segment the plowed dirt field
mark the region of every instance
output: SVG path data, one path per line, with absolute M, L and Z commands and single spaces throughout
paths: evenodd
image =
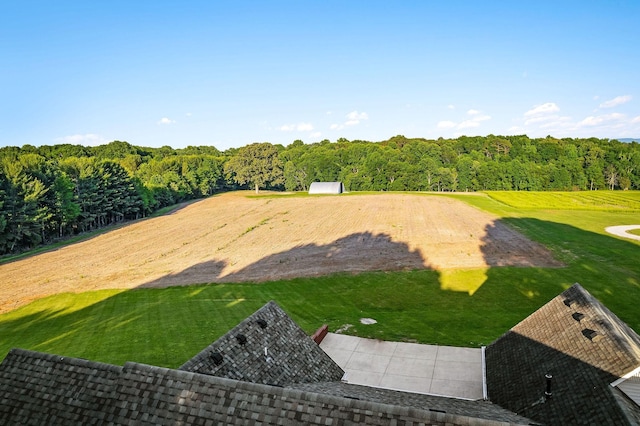
M 112 288 L 160 287 L 201 283 L 259 281 L 344 272 L 383 270 L 471 268 L 493 266 L 552 267 L 560 265 L 545 248 L 502 224 L 496 217 L 453 199 L 437 196 L 391 194 L 346 196 L 247 198 L 248 193 L 238 192 L 217 196 L 192 204 L 165 216 L 139 221 L 72 245 L 17 261 L 0 265 L 0 313 L 12 310 L 40 297 L 63 292 L 76 292 Z

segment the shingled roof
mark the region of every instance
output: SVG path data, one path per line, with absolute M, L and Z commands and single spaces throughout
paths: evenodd
M 18 349 L 12 349 L 0 365 L 0 424 L 21 424 L 30 425 L 53 424 L 97 424 L 106 420 L 107 412 L 101 408 L 111 406 L 113 402 L 111 395 L 114 384 L 122 372 L 122 367 L 79 359 L 59 356 Z
M 487 389 L 489 398 L 494 402 L 510 410 L 537 421 L 550 424 L 587 424 L 614 425 L 637 424 L 640 417 L 640 407 L 612 385 L 619 379 L 625 377 L 640 368 L 640 337 L 634 331 L 577 283 L 539 309 L 486 348 Z M 550 397 L 544 393 L 548 391 L 546 375 L 550 375 Z
M 0 365 L 0 424 L 128 425 L 137 424 L 171 425 L 178 424 L 201 425 L 226 424 L 303 424 L 320 425 L 364 423 L 374 425 L 397 424 L 452 425 L 487 425 L 530 424 L 529 420 L 486 401 L 471 401 L 371 388 L 341 383 L 342 370 L 272 301 L 185 364 L 181 370 L 164 368 L 129 362 L 122 367 L 84 360 L 17 349 L 11 351 Z
M 179 368 L 182 370 L 257 383 L 283 385 L 300 382 L 308 383 L 313 382 L 340 381 L 345 372 L 272 300 Z
M 377 425 L 407 422 L 434 425 L 487 425 L 528 424 L 528 420 L 485 401 L 471 401 L 412 394 L 338 383 L 339 391 L 334 388 L 328 393 L 326 384 L 308 390 L 264 385 L 129 362 L 122 367 L 23 350 L 13 349 L 4 360 L 0 369 L 0 424 L 56 424 L 73 425 L 104 424 L 123 425 L 140 424 L 169 425 L 178 424 L 201 425 L 226 424 L 310 424 L 325 425 L 344 422 Z

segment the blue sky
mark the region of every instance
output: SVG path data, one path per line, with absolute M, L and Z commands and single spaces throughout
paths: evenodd
M 118 139 L 147 147 L 212 145 L 222 150 L 261 141 L 287 145 L 298 138 L 307 143 L 341 138 L 380 141 L 401 133 L 408 137 L 449 138 L 461 135 L 524 134 L 531 136 L 622 138 L 640 136 L 640 1 L 373 1 L 145 1 L 37 1 L 4 1 L 0 8 L 0 146 L 68 144 L 96 145 Z

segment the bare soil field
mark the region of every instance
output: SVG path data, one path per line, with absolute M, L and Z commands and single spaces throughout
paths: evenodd
M 392 270 L 468 268 L 493 266 L 550 267 L 561 266 L 545 248 L 502 224 L 496 217 L 456 200 L 439 196 L 391 194 L 348 196 L 248 198 L 244 192 L 225 194 L 194 203 L 165 216 L 139 221 L 78 243 L 17 261 L 0 265 L 0 312 L 7 312 L 38 298 L 62 292 L 81 292 L 100 289 L 127 289 L 141 287 L 161 287 L 201 283 L 263 281 L 285 278 L 326 275 L 335 272 L 357 272 L 377 270 Z

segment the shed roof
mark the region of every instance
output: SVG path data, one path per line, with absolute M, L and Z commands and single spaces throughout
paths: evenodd
M 312 182 L 309 189 L 309 194 L 339 194 L 345 192 L 344 186 L 342 182 Z

